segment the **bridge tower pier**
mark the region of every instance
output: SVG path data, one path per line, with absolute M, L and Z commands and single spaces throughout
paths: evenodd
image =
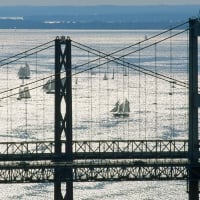
M 54 200 L 73 200 L 73 171 L 72 167 L 62 167 L 61 164 L 63 162 L 72 163 L 73 158 L 72 153 L 72 99 L 71 66 L 71 42 L 70 37 L 66 39 L 63 35 L 61 38 L 57 37 L 55 41 L 55 152 L 56 158 L 54 161 L 56 164 L 61 163 L 55 167 L 54 184 Z M 64 146 L 62 141 L 64 140 Z
M 198 143 L 198 109 L 200 106 L 200 96 L 198 93 L 198 36 L 200 36 L 200 23 L 199 19 L 190 19 L 189 22 L 189 148 L 189 170 L 188 168 L 189 175 L 188 184 L 189 200 L 199 200 L 199 187 L 200 171 L 200 167 L 198 163 L 199 146 Z

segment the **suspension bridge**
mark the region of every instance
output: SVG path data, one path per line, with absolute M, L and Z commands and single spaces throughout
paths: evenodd
M 198 109 L 199 105 L 198 84 L 198 37 L 200 33 L 200 21 L 196 19 L 191 19 L 186 22 L 122 48 L 109 52 L 77 42 L 63 36 L 0 61 L 1 71 L 0 105 L 1 113 L 0 172 L 0 183 L 29 183 L 50 182 L 54 183 L 54 199 L 73 199 L 73 182 L 106 181 L 186 180 L 187 185 L 188 199 L 193 200 L 199 199 L 199 166 Z

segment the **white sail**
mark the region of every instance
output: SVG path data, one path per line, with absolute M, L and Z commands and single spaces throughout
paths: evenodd
M 123 112 L 127 113 L 130 112 L 129 101 L 126 99 L 125 101 L 124 108 Z
M 23 98 L 31 98 L 30 92 L 28 87 L 24 87 L 24 92 L 23 90 L 24 96 Z
M 55 93 L 55 83 L 54 82 L 56 81 L 52 80 L 52 77 L 51 79 L 47 81 L 47 82 L 43 87 L 43 88 L 46 92 L 47 94 L 51 94 Z
M 113 70 L 113 74 L 112 79 L 114 79 L 114 67 Z
M 46 92 L 46 93 L 50 94 L 55 93 L 55 85 L 52 80 L 49 80 L 48 86 Z
M 43 86 L 43 90 L 48 94 L 54 94 L 55 92 L 55 79 L 52 79 L 52 76 Z M 66 79 L 65 77 L 61 79 L 61 83 L 63 87 L 64 86 Z M 78 83 L 78 79 L 77 77 L 76 84 Z
M 124 74 L 124 76 L 128 76 L 127 69 L 125 67 L 124 72 L 123 76 Z
M 21 66 L 18 72 L 18 75 L 20 79 L 29 79 L 30 77 L 30 69 L 28 64 L 26 61 L 25 66 Z
M 119 105 L 119 101 L 117 101 L 114 106 L 112 110 L 109 112 L 117 112 L 118 110 Z
M 30 92 L 28 87 L 24 87 L 24 88 L 21 86 L 20 85 L 19 91 L 19 95 L 17 99 L 20 100 L 24 98 L 26 99 L 27 98 L 31 98 Z
M 121 103 L 118 108 L 118 113 L 123 113 L 124 111 L 124 103 Z
M 23 91 L 20 85 L 19 91 L 19 95 L 17 99 L 19 100 L 23 98 Z
M 104 80 L 108 80 L 108 78 L 105 72 L 103 79 Z

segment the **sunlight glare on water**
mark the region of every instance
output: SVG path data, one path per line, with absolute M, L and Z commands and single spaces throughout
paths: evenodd
M 78 79 L 77 85 L 74 78 L 72 83 L 74 100 L 73 105 L 73 139 L 89 140 L 114 139 L 154 139 L 187 138 L 187 90 L 180 86 L 170 87 L 174 85 L 159 79 L 155 85 L 155 78 L 130 70 L 129 73 L 129 79 L 123 75 L 124 69 L 122 66 L 118 66 L 118 71 L 114 80 L 111 79 L 113 68 L 117 64 L 111 62 L 108 70 L 106 65 L 102 67 L 101 72 L 97 69 L 77 75 Z M 9 57 L 49 41 L 53 40 L 58 36 L 69 36 L 72 40 L 89 46 L 104 52 L 108 53 L 143 40 L 145 35 L 151 36 L 160 32 L 160 31 L 143 30 L 139 31 L 81 30 L 19 30 L 0 30 L 0 53 L 1 59 Z M 54 136 L 54 104 L 52 96 L 47 96 L 41 88 L 32 93 L 33 98 L 27 101 L 17 101 L 15 96 L 7 101 L 3 101 L 0 114 L 1 121 L 0 128 L 1 132 L 0 137 L 0 141 L 20 141 L 53 140 Z M 165 200 L 169 199 L 178 200 L 187 200 L 186 185 L 186 181 L 167 181 L 165 182 L 153 181 L 147 182 L 109 182 L 87 183 L 74 183 L 74 200 L 96 200 L 100 199 L 111 200 L 119 200 L 123 199 L 130 200 L 134 199 L 141 200 Z M 128 61 L 136 63 L 142 62 L 143 66 L 148 66 L 150 70 L 155 70 L 155 63 L 159 64 L 156 70 L 168 76 L 172 76 L 179 80 L 187 82 L 186 72 L 187 68 L 187 52 L 184 52 L 183 46 L 186 46 L 186 35 L 181 35 L 177 40 L 173 40 L 173 54 L 171 62 L 168 58 L 170 54 L 170 43 L 167 42 L 145 50 L 143 54 L 136 53 L 131 57 L 127 57 Z M 0 184 L 0 199 L 15 199 L 28 200 L 34 199 L 41 200 L 48 199 L 53 199 L 53 184 L 47 183 L 40 183 L 38 184 Z M 34 78 L 40 79 L 48 75 L 52 75 L 54 67 L 54 48 L 49 55 L 44 53 L 44 59 L 40 58 L 38 53 L 38 58 L 33 56 L 31 61 L 30 66 L 34 68 Z M 19 63 L 14 66 L 1 69 L 1 91 L 21 84 L 21 80 L 17 78 L 17 71 L 21 63 Z M 127 119 L 113 118 L 110 112 L 117 99 L 122 99 L 129 96 L 131 113 Z M 92 59 L 93 57 L 87 52 L 84 56 L 74 47 L 72 62 L 73 66 Z M 162 48 L 162 44 L 168 51 L 162 52 L 158 60 L 155 60 L 155 55 L 154 48 Z M 109 81 L 103 81 L 104 71 L 108 72 Z M 173 73 L 169 69 L 170 62 L 176 67 L 172 69 Z M 7 80 L 8 69 L 9 71 L 9 83 Z M 135 48 L 136 51 L 140 46 L 139 44 Z M 170 94 L 174 91 L 174 97 Z M 23 129 L 26 123 L 26 130 Z M 37 74 L 35 73 L 37 64 Z M 43 61 L 43 65 L 39 64 Z M 24 111 L 28 108 L 28 112 Z

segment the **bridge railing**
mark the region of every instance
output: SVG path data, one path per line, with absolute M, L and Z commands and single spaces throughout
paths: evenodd
M 101 141 L 73 141 L 73 159 L 117 159 L 115 158 L 124 159 L 126 158 L 131 159 L 160 158 L 188 158 L 188 140 L 103 140 Z M 38 141 L 36 142 L 4 142 L 0 143 L 0 157 L 1 161 L 20 160 L 49 160 L 59 157 L 55 153 L 55 146 L 53 141 Z M 65 153 L 59 155 L 60 160 L 65 158 Z M 62 146 L 65 147 L 65 142 L 62 140 Z
M 4 155 L 15 154 L 32 154 L 45 153 L 49 153 L 53 154 L 54 152 L 54 142 L 52 141 L 39 141 L 37 142 L 1 142 L 0 145 L 0 155 Z
M 101 152 L 187 152 L 188 150 L 188 141 L 186 140 L 110 140 L 96 141 L 98 140 L 94 141 L 74 141 L 73 143 L 73 147 L 74 153 L 90 152 L 94 153 Z

